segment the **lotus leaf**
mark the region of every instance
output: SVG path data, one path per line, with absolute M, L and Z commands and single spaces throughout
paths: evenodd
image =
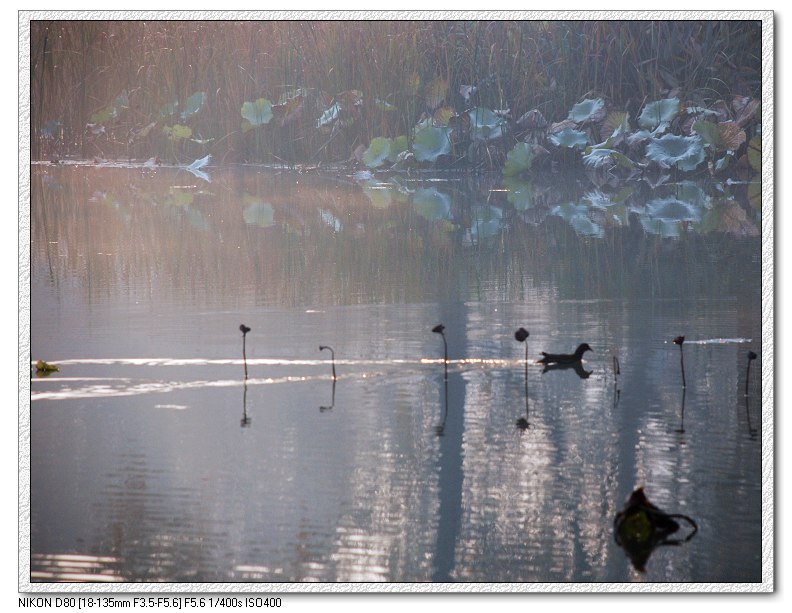
M 682 171 L 693 171 L 704 159 L 704 152 L 701 139 L 697 136 L 686 137 L 671 134 L 667 134 L 660 138 L 650 141 L 646 147 L 646 156 L 651 160 L 670 166 L 675 166 Z
M 426 125 L 416 129 L 413 145 L 413 152 L 417 161 L 423 161 L 434 162 L 442 155 L 450 153 L 451 149 L 451 145 L 449 137 L 450 129 L 446 127 L 438 127 Z
M 587 122 L 597 122 L 603 119 L 605 112 L 605 101 L 599 98 L 597 99 L 586 99 L 579 103 L 573 106 L 569 114 L 568 118 L 579 124 Z
M 490 109 L 482 107 L 477 107 L 467 112 L 470 118 L 471 132 L 472 139 L 481 139 L 485 140 L 499 138 L 503 132 L 502 128 L 506 124 L 505 120 Z
M 534 207 L 535 201 L 534 187 L 531 183 L 523 181 L 512 176 L 504 177 L 504 187 L 508 190 L 507 199 L 517 211 L 524 211 Z
M 505 165 L 503 171 L 503 175 L 509 177 L 516 176 L 530 168 L 535 158 L 535 155 L 532 146 L 528 143 L 517 143 L 513 149 L 508 153 Z
M 175 141 L 184 138 L 190 138 L 192 135 L 192 129 L 187 126 L 177 124 L 171 127 L 167 126 L 163 127 L 164 132 L 171 140 Z
M 451 215 L 451 198 L 446 194 L 437 190 L 436 188 L 422 188 L 417 190 L 413 196 L 413 205 L 417 213 L 423 217 L 431 221 L 435 221 L 443 219 L 450 219 Z
M 759 236 L 760 233 L 758 228 L 748 217 L 745 210 L 741 207 L 737 201 L 728 199 L 716 200 L 714 206 L 705 215 L 702 221 L 701 227 L 702 231 L 707 232 L 713 231 L 718 232 L 725 232 L 738 237 L 755 236 Z
M 761 144 L 761 136 L 755 136 L 749 141 L 747 154 L 749 163 L 756 172 L 761 172 L 761 164 L 762 158 L 761 153 L 762 149 Z
M 499 234 L 502 228 L 502 212 L 500 208 L 489 206 L 473 206 L 470 210 L 470 238 L 473 244 L 477 244 L 482 239 L 490 238 Z
M 590 219 L 589 214 L 589 207 L 572 203 L 567 203 L 555 207 L 549 214 L 562 218 L 570 224 L 576 233 L 587 236 L 601 237 L 604 236 L 604 230 Z
M 730 122 L 716 123 L 704 121 L 698 121 L 693 124 L 693 128 L 700 136 L 703 142 L 717 151 L 733 151 L 737 149 L 745 142 L 746 138 L 745 132 L 734 122 Z
M 204 103 L 207 95 L 203 92 L 196 92 L 189 97 L 185 103 L 184 109 L 180 114 L 180 118 L 183 120 L 199 111 Z
M 241 116 L 248 121 L 252 127 L 256 127 L 269 123 L 273 116 L 271 102 L 267 99 L 261 98 L 253 102 L 246 102 L 242 105 L 241 112 Z
M 446 106 L 437 109 L 433 114 L 433 124 L 440 126 L 448 126 L 451 118 L 455 116 L 456 112 L 452 107 Z
M 321 129 L 326 128 L 336 120 L 340 114 L 341 108 L 337 102 L 334 102 L 330 107 L 325 110 L 317 121 L 317 128 Z
M 598 149 L 592 148 L 588 148 L 583 157 L 583 161 L 585 165 L 595 168 L 599 168 L 611 165 L 619 165 L 626 168 L 633 168 L 633 163 L 628 157 L 616 150 L 604 148 Z
M 396 163 L 398 156 L 408 150 L 408 140 L 406 135 L 401 135 L 391 140 L 389 149 L 388 160 L 392 163 Z
M 117 116 L 117 111 L 114 106 L 110 106 L 97 112 L 91 115 L 90 122 L 92 124 L 102 124 Z
M 601 134 L 607 138 L 611 139 L 613 144 L 617 144 L 628 134 L 630 129 L 629 122 L 629 113 L 623 112 L 611 112 L 606 118 L 601 127 Z
M 653 130 L 663 123 L 667 123 L 673 120 L 679 112 L 680 102 L 676 97 L 669 99 L 663 99 L 647 104 L 638 119 L 639 126 L 643 128 Z
M 693 204 L 676 198 L 662 198 L 650 201 L 646 204 L 645 213 L 651 218 L 656 220 L 661 219 L 666 221 L 685 222 L 700 222 L 702 215 L 701 210 Z
M 243 211 L 243 217 L 246 224 L 266 228 L 274 225 L 274 211 L 272 205 L 256 199 L 251 202 Z
M 362 155 L 362 160 L 364 164 L 370 168 L 375 168 L 380 166 L 389 158 L 392 139 L 384 137 L 377 137 L 372 139 L 369 146 Z
M 588 140 L 586 134 L 578 130 L 568 128 L 554 134 L 551 134 L 549 138 L 551 142 L 557 146 L 562 147 L 583 149 L 586 147 Z

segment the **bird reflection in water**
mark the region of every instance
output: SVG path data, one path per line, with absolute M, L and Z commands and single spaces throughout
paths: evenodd
M 643 488 L 638 488 L 631 495 L 622 511 L 615 516 L 613 524 L 616 543 L 625 551 L 634 567 L 637 571 L 643 573 L 650 556 L 657 547 L 669 545 L 677 546 L 690 541 L 697 532 L 698 528 L 694 520 L 685 515 L 666 513 L 651 503 L 645 495 Z M 687 524 L 691 531 L 683 538 L 668 538 L 681 528 L 679 520 Z

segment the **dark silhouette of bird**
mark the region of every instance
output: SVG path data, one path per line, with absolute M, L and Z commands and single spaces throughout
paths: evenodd
M 680 346 L 684 343 L 685 337 L 686 336 L 678 336 L 673 340 L 673 344 L 680 345 Z
M 241 332 L 245 335 L 252 330 L 248 327 L 244 324 L 240 324 L 239 328 Z
M 515 333 L 515 339 L 519 342 L 525 342 L 525 341 L 529 336 L 529 332 L 525 329 L 521 327 Z
M 558 364 L 573 364 L 582 360 L 583 354 L 587 351 L 593 351 L 587 343 L 582 343 L 577 348 L 573 354 L 553 354 L 542 352 L 543 358 L 537 361 L 545 365 Z

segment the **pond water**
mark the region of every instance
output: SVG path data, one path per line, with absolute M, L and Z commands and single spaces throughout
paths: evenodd
M 41 164 L 31 167 L 31 359 L 55 363 L 60 371 L 30 380 L 30 581 L 231 582 L 762 582 L 761 250 L 758 212 L 738 185 L 731 193 L 688 184 L 593 189 L 587 181 L 558 175 L 545 185 L 458 176 L 428 177 L 317 176 L 260 168 L 209 168 L 205 177 L 174 168 L 152 169 Z M 638 486 L 662 510 L 690 517 L 666 544 L 635 565 L 614 538 L 614 518 Z M 584 341 L 592 347 L 579 368 L 543 369 L 539 352 L 568 353 Z M 444 323 L 449 363 L 445 376 L 443 339 L 431 330 Z M 514 339 L 519 326 L 531 332 L 525 344 Z M 749 350 L 759 355 L 747 370 Z

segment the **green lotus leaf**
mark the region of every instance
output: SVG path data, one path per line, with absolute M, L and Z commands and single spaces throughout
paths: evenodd
M 626 168 L 632 168 L 633 162 L 626 156 L 617 150 L 604 148 L 598 149 L 592 148 L 588 148 L 583 157 L 583 161 L 586 166 L 597 168 L 605 167 L 611 164 L 617 164 Z
M 451 149 L 451 145 L 449 137 L 450 129 L 446 127 L 438 127 L 426 125 L 416 129 L 413 144 L 413 152 L 417 161 L 422 161 L 435 162 L 439 156 L 450 153 Z
M 498 235 L 502 229 L 502 212 L 500 208 L 489 206 L 473 206 L 470 210 L 470 239 L 474 244 L 478 243 L 481 239 L 489 238 Z
M 604 236 L 604 230 L 589 218 L 589 206 L 572 203 L 567 203 L 556 206 L 549 214 L 563 219 L 571 225 L 575 232 L 581 235 L 599 237 Z
M 550 135 L 549 138 L 552 143 L 560 147 L 584 149 L 587 145 L 588 139 L 585 133 L 571 128 L 567 128 L 559 132 Z
M 686 137 L 672 134 L 668 134 L 658 139 L 654 139 L 646 145 L 646 154 L 647 158 L 669 166 L 675 166 L 682 171 L 693 171 L 704 159 L 704 151 L 701 139 L 697 136 Z
M 274 223 L 274 211 L 272 205 L 259 200 L 253 200 L 243 211 L 243 217 L 245 224 L 264 228 L 271 227 Z
M 573 106 L 569 114 L 568 118 L 579 124 L 586 122 L 595 122 L 599 121 L 604 117 L 605 109 L 605 101 L 599 98 L 597 99 L 586 99 L 579 103 Z
M 402 135 L 392 139 L 390 144 L 388 158 L 391 163 L 395 163 L 397 160 L 399 155 L 408 150 L 408 139 L 406 135 Z
M 665 198 L 655 199 L 647 203 L 645 209 L 645 214 L 655 220 L 660 219 L 668 221 L 685 222 L 697 222 L 701 221 L 702 215 L 701 209 L 693 204 L 673 197 Z
M 370 168 L 375 168 L 380 166 L 389 158 L 392 139 L 385 137 L 375 137 L 371 141 L 369 146 L 362 155 L 362 160 L 364 164 Z
M 415 191 L 413 198 L 413 205 L 417 213 L 428 220 L 433 221 L 444 219 L 450 219 L 451 215 L 451 198 L 446 194 L 437 190 L 436 188 L 422 188 Z
M 167 126 L 163 127 L 163 132 L 168 136 L 170 140 L 177 141 L 175 140 L 190 138 L 192 135 L 192 130 L 190 127 L 178 124 L 171 127 Z
M 762 155 L 761 136 L 755 136 L 749 140 L 747 154 L 748 160 L 751 166 L 756 172 L 760 172 L 761 170 Z
M 531 145 L 523 142 L 524 143 L 517 143 L 513 149 L 507 155 L 506 162 L 503 171 L 503 175 L 509 177 L 516 176 L 530 168 L 536 156 Z
M 267 99 L 261 98 L 253 102 L 244 102 L 241 108 L 241 116 L 253 127 L 257 127 L 269 123 L 273 117 L 272 108 L 272 103 Z
M 206 94 L 203 92 L 196 92 L 189 97 L 185 103 L 184 109 L 180 114 L 180 118 L 183 120 L 199 111 L 203 105 L 206 99 Z
M 117 115 L 116 107 L 110 106 L 91 115 L 90 120 L 90 124 L 103 124 L 111 119 L 115 118 Z
M 700 136 L 703 142 L 717 151 L 734 151 L 740 147 L 746 140 L 745 132 L 734 122 L 730 122 L 716 123 L 704 121 L 698 121 L 693 124 L 693 128 Z
M 483 107 L 477 107 L 468 112 L 470 120 L 471 135 L 473 139 L 483 139 L 485 140 L 499 138 L 503 133 L 503 127 L 506 123 L 504 119 L 496 114 L 490 109 Z
M 623 112 L 612 112 L 605 119 L 600 130 L 602 135 L 610 139 L 614 144 L 618 144 L 624 137 L 628 135 L 630 129 L 629 120 L 629 113 Z
M 664 99 L 653 102 L 646 105 L 638 119 L 639 126 L 643 128 L 653 130 L 663 123 L 667 123 L 673 120 L 679 112 L 680 102 L 678 98 L 673 98 L 669 99 Z
M 533 184 L 519 179 L 513 176 L 505 176 L 503 182 L 504 188 L 508 190 L 507 197 L 507 201 L 511 203 L 515 210 L 524 211 L 534 207 L 535 205 L 535 197 Z

